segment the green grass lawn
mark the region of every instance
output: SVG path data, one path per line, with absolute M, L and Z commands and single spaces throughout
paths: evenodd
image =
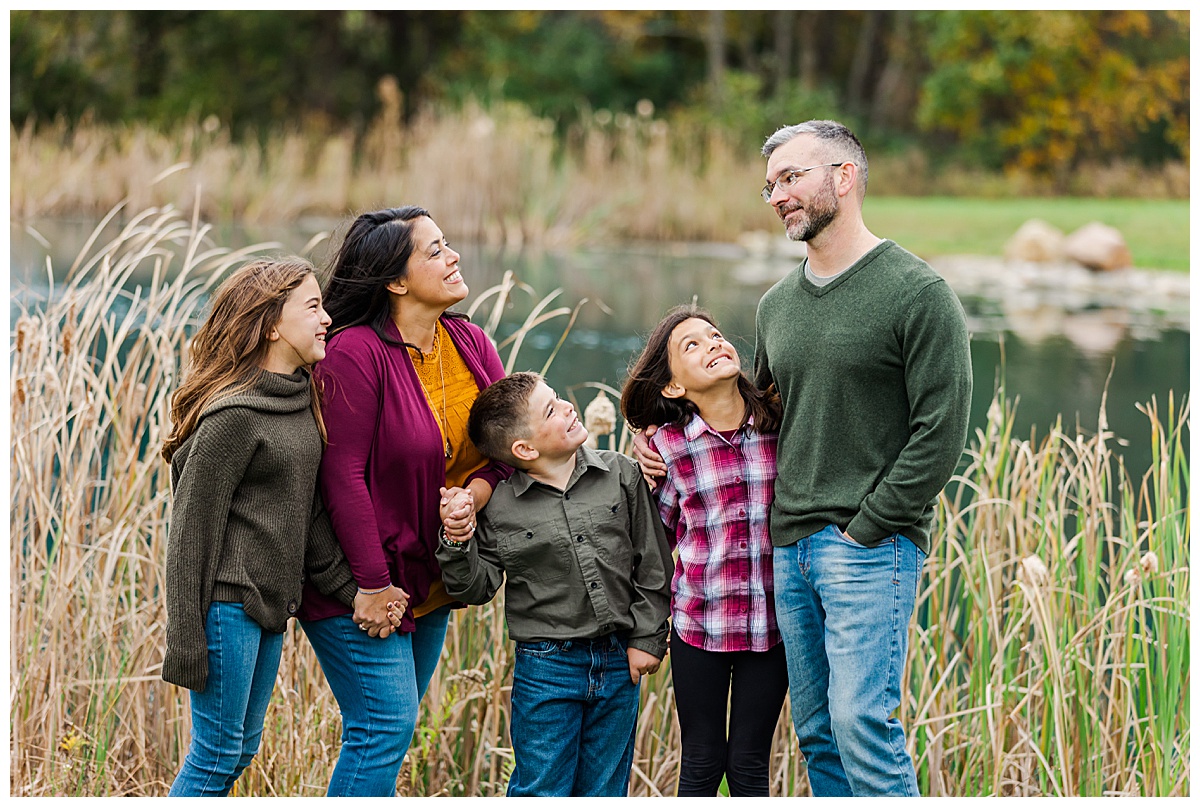
M 1189 271 L 1190 235 L 1189 201 L 1181 200 L 1097 199 L 1073 198 L 988 199 L 933 197 L 873 197 L 868 194 L 864 208 L 865 223 L 876 235 L 892 239 L 922 257 L 956 254 L 1001 255 L 1006 242 L 1027 219 L 1040 218 L 1068 234 L 1088 222 L 1097 221 L 1119 229 L 1128 244 L 1137 268 Z

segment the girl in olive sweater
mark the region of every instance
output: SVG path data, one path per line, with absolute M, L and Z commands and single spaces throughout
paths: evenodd
M 226 795 L 257 751 L 280 659 L 287 619 L 296 613 L 306 577 L 320 590 L 351 605 L 358 589 L 316 493 L 316 476 L 323 449 L 324 430 L 317 395 L 308 368 L 324 356 L 324 336 L 330 321 L 322 306 L 320 289 L 311 264 L 294 259 L 254 262 L 236 271 L 218 290 L 211 315 L 194 337 L 188 375 L 172 400 L 172 431 L 161 452 L 170 465 L 174 500 L 168 537 L 166 578 L 167 632 L 162 678 L 190 690 L 192 738 L 188 754 L 170 790 L 171 796 Z

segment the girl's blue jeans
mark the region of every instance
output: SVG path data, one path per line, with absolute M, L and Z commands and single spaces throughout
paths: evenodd
M 281 656 L 284 635 L 268 632 L 246 615 L 240 603 L 213 602 L 208 610 L 205 627 L 208 650 L 208 674 L 204 691 L 190 691 L 192 726 L 191 743 L 184 762 L 170 789 L 169 796 L 225 796 L 258 751 L 266 712 L 272 693 Z
M 341 750 L 328 787 L 328 796 L 394 796 L 400 767 L 414 735 L 419 705 L 440 657 L 451 609 L 448 605 L 417 619 L 414 633 L 393 634 L 384 639 L 373 638 L 354 623 L 350 614 L 301 623 L 341 710 L 342 725 Z

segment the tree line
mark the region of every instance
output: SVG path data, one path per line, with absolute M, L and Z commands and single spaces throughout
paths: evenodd
M 599 111 L 661 115 L 700 128 L 714 128 L 751 146 L 777 126 L 812 117 L 839 117 L 884 147 L 915 147 L 939 159 L 957 159 L 990 169 L 1015 168 L 1060 177 L 1082 163 L 1129 159 L 1150 166 L 1189 158 L 1190 14 L 1186 11 L 825 11 L 482 11 L 10 11 L 10 120 L 15 127 L 63 118 L 171 126 L 174 121 L 212 117 L 242 137 L 284 124 L 364 130 L 380 109 L 376 83 L 385 75 L 399 82 L 404 117 L 467 101 L 521 104 L 565 130 L 581 116 Z

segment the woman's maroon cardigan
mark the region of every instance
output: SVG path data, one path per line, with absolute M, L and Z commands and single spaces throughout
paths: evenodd
M 425 601 L 432 581 L 441 576 L 435 553 L 439 525 L 439 488 L 445 484 L 445 458 L 441 433 L 405 346 L 387 344 L 366 324 L 343 329 L 328 341 L 326 357 L 316 366 L 315 375 L 323 385 L 323 415 L 329 439 L 320 465 L 319 486 L 337 536 L 360 588 L 377 589 L 392 583 L 408 593 L 412 606 Z M 481 390 L 505 375 L 499 354 L 483 330 L 465 319 L 445 315 L 440 319 Z M 351 613 L 350 609 L 306 584 L 298 617 L 307 621 Z M 493 488 L 512 471 L 507 466 L 490 463 L 470 477 L 485 479 Z M 415 630 L 410 607 L 404 615 L 399 632 Z M 399 342 L 400 334 L 390 320 L 386 333 Z

